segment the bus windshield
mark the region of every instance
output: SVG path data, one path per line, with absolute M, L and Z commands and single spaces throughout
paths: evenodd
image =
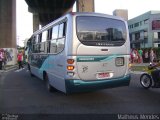
M 89 46 L 121 46 L 125 43 L 126 39 L 126 27 L 124 22 L 120 20 L 108 18 L 103 17 L 87 16 L 78 16 L 76 20 L 77 22 L 77 34 L 78 38 L 82 44 Z

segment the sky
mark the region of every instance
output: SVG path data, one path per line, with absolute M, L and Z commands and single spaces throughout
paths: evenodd
M 116 9 L 127 9 L 128 11 L 128 18 L 130 19 L 140 15 L 151 10 L 159 10 L 160 12 L 160 1 L 158 0 L 95 0 L 95 11 L 97 12 L 104 13 L 112 15 L 113 11 Z
M 159 10 L 160 12 L 160 4 L 159 6 L 160 0 L 95 0 L 95 12 L 107 14 L 112 15 L 113 11 L 116 9 L 127 9 L 128 11 L 128 18 L 130 19 L 140 15 L 151 10 Z M 16 8 L 17 12 L 17 18 L 16 16 L 17 21 L 16 26 L 17 24 L 17 44 L 21 46 L 23 46 L 23 41 L 27 38 L 28 38 L 32 35 L 33 27 L 32 29 L 33 24 L 32 19 L 32 13 L 29 13 L 28 11 L 28 7 L 25 1 L 26 0 L 17 0 L 17 4 Z M 75 12 L 75 8 L 74 6 L 74 10 Z
M 33 13 L 28 12 L 28 7 L 25 1 L 26 0 L 16 0 L 16 18 L 17 34 L 17 44 L 21 46 L 25 45 L 23 43 L 23 41 L 27 38 L 28 38 L 32 35 L 33 31 L 32 28 L 33 24 L 32 17 L 33 19 L 32 14 Z

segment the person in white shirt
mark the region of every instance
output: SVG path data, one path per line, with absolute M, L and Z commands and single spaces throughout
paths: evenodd
M 152 48 L 150 51 L 150 62 L 153 63 L 154 59 L 154 52 Z

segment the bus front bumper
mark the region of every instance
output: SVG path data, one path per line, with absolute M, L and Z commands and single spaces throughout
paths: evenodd
M 130 75 L 126 75 L 126 76 L 119 78 L 113 79 L 93 80 L 87 80 L 89 81 L 81 80 L 65 80 L 66 88 L 66 93 L 84 92 L 97 90 L 100 89 L 111 88 L 123 86 L 129 86 L 130 81 L 131 77 Z

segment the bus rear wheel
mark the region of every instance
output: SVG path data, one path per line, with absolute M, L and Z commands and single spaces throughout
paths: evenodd
M 34 76 L 31 71 L 30 66 L 28 63 L 28 69 L 31 77 L 35 77 Z
M 48 77 L 47 73 L 46 75 L 45 73 L 44 78 L 46 87 L 49 92 L 53 92 L 54 90 L 54 89 L 50 84 Z

